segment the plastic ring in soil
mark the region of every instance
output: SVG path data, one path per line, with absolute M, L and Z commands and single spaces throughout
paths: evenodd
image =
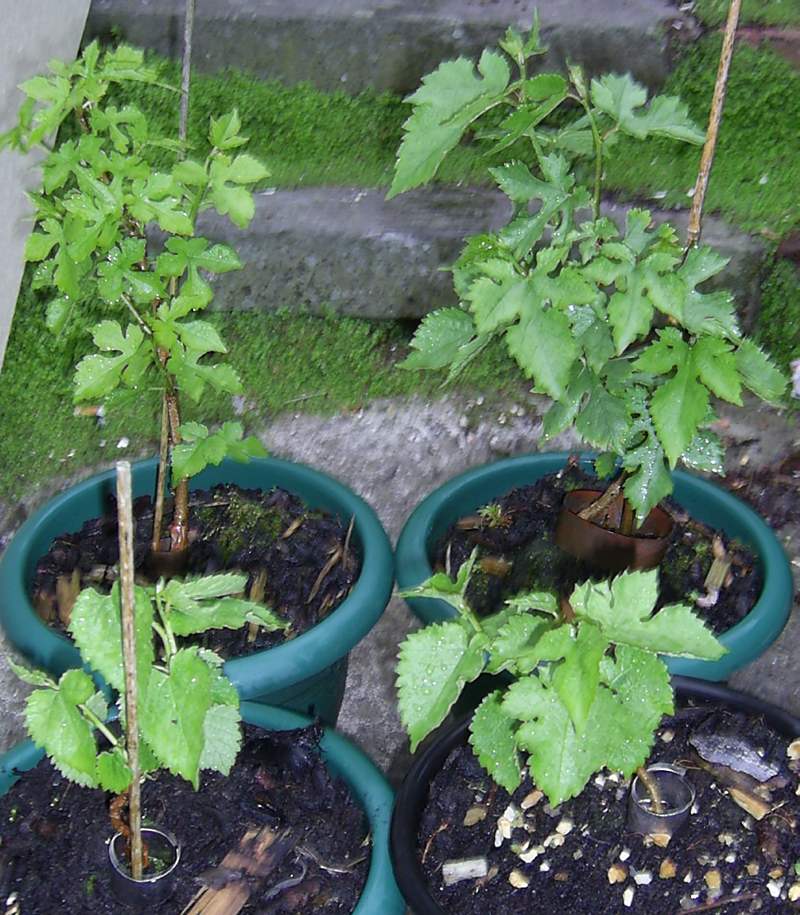
M 303 465 L 270 457 L 243 464 L 225 459 L 219 467 L 209 467 L 191 480 L 191 489 L 207 489 L 224 482 L 250 489 L 270 489 L 277 485 L 297 495 L 311 507 L 336 514 L 346 525 L 354 517 L 353 539 L 362 554 L 362 570 L 349 596 L 322 622 L 296 638 L 269 649 L 226 661 L 225 671 L 243 699 L 270 704 L 321 717 L 326 723 L 335 723 L 344 692 L 348 653 L 376 623 L 387 605 L 393 582 L 393 561 L 390 543 L 375 513 L 368 504 L 332 477 Z M 28 590 L 38 559 L 47 552 L 54 537 L 79 529 L 86 520 L 103 515 L 114 487 L 113 469 L 93 476 L 49 501 L 19 528 L 0 561 L 0 622 L 10 642 L 33 664 L 58 677 L 67 669 L 82 666 L 78 651 L 69 639 L 47 626 L 34 611 Z M 157 461 L 149 459 L 132 464 L 134 498 L 153 493 Z
M 793 599 L 793 578 L 787 557 L 775 534 L 759 515 L 737 498 L 719 487 L 695 475 L 674 470 L 674 499 L 696 519 L 741 541 L 757 555 L 764 581 L 760 597 L 745 618 L 719 637 L 729 653 L 716 661 L 703 661 L 681 658 L 664 658 L 671 673 L 722 682 L 734 672 L 757 658 L 777 639 L 787 622 Z M 485 465 L 454 477 L 423 500 L 408 518 L 398 541 L 395 559 L 398 586 L 404 589 L 416 586 L 432 574 L 430 555 L 436 543 L 456 520 L 512 490 L 564 469 L 569 452 L 552 452 L 511 458 Z M 409 607 L 425 624 L 454 617 L 456 611 L 443 601 L 425 598 L 406 598 Z M 582 454 L 581 467 L 592 473 L 594 455 Z
M 330 728 L 325 728 L 320 745 L 323 757 L 331 772 L 341 777 L 348 786 L 355 801 L 364 812 L 371 837 L 370 863 L 366 882 L 352 915 L 404 915 L 405 905 L 394 878 L 389 849 L 389 833 L 393 802 L 393 790 L 382 773 L 362 750 Z M 241 706 L 242 719 L 246 723 L 270 731 L 292 730 L 309 726 L 312 722 L 310 718 L 287 710 L 250 702 L 243 702 Z M 0 796 L 11 789 L 21 773 L 33 768 L 44 756 L 44 752 L 27 739 L 0 756 Z
M 413 764 L 398 790 L 392 815 L 390 845 L 396 879 L 404 898 L 415 915 L 451 915 L 439 905 L 430 892 L 419 858 L 417 839 L 420 818 L 428 798 L 430 782 L 441 770 L 450 753 L 468 740 L 471 714 L 455 723 L 443 725 L 430 739 L 423 751 L 415 755 Z M 785 736 L 791 738 L 800 737 L 800 719 L 778 707 L 759 699 L 718 684 L 687 677 L 673 677 L 673 685 L 679 700 L 691 700 L 721 704 L 731 709 L 762 716 L 768 724 Z
M 695 790 L 684 768 L 664 763 L 657 763 L 647 767 L 646 771 L 649 778 L 656 784 L 664 810 L 657 811 L 647 790 L 638 774 L 633 779 L 629 794 L 627 823 L 629 831 L 641 835 L 675 835 L 686 822 L 695 799 Z
M 121 833 L 114 833 L 108 845 L 109 861 L 113 891 L 120 903 L 134 910 L 143 911 L 168 899 L 174 891 L 174 884 L 181 858 L 181 847 L 176 837 L 167 831 L 159 828 L 143 826 L 141 830 L 143 842 L 147 844 L 151 857 L 156 843 L 172 851 L 174 858 L 169 866 L 159 873 L 136 880 L 132 877 L 125 862 L 124 839 Z

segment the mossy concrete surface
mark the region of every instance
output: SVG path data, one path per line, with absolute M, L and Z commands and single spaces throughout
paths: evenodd
M 275 310 L 291 302 L 295 308 L 321 314 L 331 309 L 341 314 L 380 319 L 415 318 L 443 305 L 458 304 L 447 268 L 456 260 L 465 236 L 498 228 L 511 217 L 511 204 L 502 193 L 484 188 L 435 187 L 414 191 L 387 201 L 382 190 L 320 187 L 276 191 L 258 194 L 255 220 L 244 231 L 210 212 L 200 215 L 201 231 L 216 241 L 225 241 L 237 248 L 245 268 L 214 278 L 218 308 Z M 759 271 L 765 251 L 761 242 L 711 215 L 705 219 L 703 240 L 732 260 L 719 280 L 732 288 L 739 301 L 746 324 L 751 323 L 758 306 Z M 687 213 L 651 209 L 656 223 L 671 220 L 685 236 Z M 628 207 L 609 201 L 603 210 L 622 227 Z
M 541 61 L 542 66 L 563 66 L 567 59 L 583 64 L 592 74 L 618 68 L 620 61 L 644 83 L 658 86 L 666 76 L 668 62 L 666 33 L 671 21 L 681 16 L 669 0 L 550 0 L 546 4 L 533 0 L 275 0 L 197 0 L 193 56 L 198 67 L 211 72 L 233 66 L 290 83 L 307 81 L 324 90 L 344 88 L 353 93 L 367 87 L 404 93 L 414 90 L 423 75 L 443 61 L 462 55 L 474 57 L 503 34 L 509 22 L 529 28 L 535 7 L 540 7 L 544 35 L 550 45 L 550 55 Z M 184 0 L 93 0 L 85 37 L 117 35 L 132 43 L 172 57 L 181 56 Z

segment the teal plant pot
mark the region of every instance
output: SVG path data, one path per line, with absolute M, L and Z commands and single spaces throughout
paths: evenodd
M 383 775 L 366 755 L 348 740 L 327 727 L 321 741 L 322 754 L 332 773 L 342 778 L 351 790 L 354 799 L 363 810 L 368 820 L 372 841 L 370 864 L 367 880 L 353 915 L 402 915 L 406 907 L 395 883 L 389 852 L 389 830 L 394 796 L 391 788 Z M 247 702 L 241 705 L 242 718 L 246 723 L 268 730 L 289 730 L 307 726 L 312 722 L 309 718 L 283 709 Z M 11 789 L 21 773 L 34 767 L 44 756 L 43 750 L 37 748 L 29 739 L 0 756 L 0 796 Z
M 326 723 L 335 724 L 344 691 L 348 652 L 377 622 L 388 602 L 393 582 L 393 564 L 390 543 L 376 515 L 366 503 L 338 481 L 304 465 L 268 457 L 243 464 L 227 460 L 217 467 L 210 467 L 192 479 L 191 489 L 207 489 L 219 483 L 231 483 L 245 488 L 269 490 L 277 485 L 301 497 L 312 509 L 322 509 L 339 516 L 346 523 L 355 516 L 353 539 L 362 554 L 362 572 L 348 597 L 321 623 L 294 639 L 267 650 L 227 661 L 224 669 L 243 699 L 274 705 L 321 717 Z M 79 529 L 86 520 L 103 515 L 115 486 L 115 472 L 110 470 L 91 477 L 48 502 L 19 528 L 0 561 L 0 622 L 10 642 L 33 664 L 56 676 L 83 663 L 73 642 L 43 623 L 32 606 L 28 590 L 38 559 L 45 554 L 55 536 Z M 134 498 L 154 492 L 157 460 L 150 459 L 133 464 L 132 471 Z
M 702 478 L 675 470 L 673 497 L 695 518 L 746 544 L 758 556 L 765 583 L 758 600 L 746 617 L 720 637 L 729 653 L 715 662 L 673 658 L 665 659 L 672 674 L 717 681 L 726 680 L 732 673 L 760 656 L 776 639 L 785 625 L 791 609 L 793 596 L 793 579 L 786 555 L 770 527 L 751 509 L 734 496 Z M 432 571 L 429 557 L 435 544 L 453 522 L 515 488 L 532 483 L 544 476 L 563 469 L 569 455 L 565 451 L 529 455 L 503 460 L 468 471 L 452 479 L 432 493 L 417 506 L 405 524 L 397 545 L 395 560 L 398 585 L 403 589 L 415 586 L 429 577 Z M 433 599 L 409 598 L 406 603 L 425 624 L 450 618 L 456 613 L 447 603 Z M 592 456 L 581 458 L 585 469 L 592 470 Z

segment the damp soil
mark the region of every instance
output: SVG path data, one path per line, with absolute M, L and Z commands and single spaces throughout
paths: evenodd
M 491 516 L 479 514 L 456 522 L 436 545 L 433 558 L 436 570 L 446 569 L 453 574 L 477 546 L 479 562 L 467 592 L 472 607 L 481 616 L 497 612 L 508 598 L 522 591 L 540 589 L 569 595 L 575 585 L 599 574 L 590 566 L 566 553 L 554 543 L 554 534 L 564 495 L 573 489 L 596 486 L 596 480 L 571 463 L 563 471 L 544 477 L 531 485 L 517 488 L 491 503 Z M 665 505 L 675 520 L 668 550 L 660 566 L 660 589 L 657 609 L 674 603 L 701 600 L 693 609 L 718 635 L 742 620 L 755 605 L 763 585 L 763 577 L 755 555 L 743 545 L 689 517 L 677 503 L 666 499 Z M 728 577 L 714 604 L 707 607 L 705 580 L 714 561 L 714 538 L 719 539 L 731 561 Z
M 229 777 L 204 772 L 197 792 L 185 781 L 165 772 L 144 783 L 142 791 L 144 820 L 172 832 L 183 844 L 176 889 L 169 901 L 147 908 L 150 913 L 178 913 L 206 886 L 220 887 L 240 874 L 219 867 L 227 852 L 235 848 L 248 829 L 270 827 L 283 835 L 274 848 L 276 865 L 262 882 L 253 883 L 250 899 L 242 913 L 343 915 L 352 912 L 363 889 L 369 865 L 368 824 L 343 782 L 330 776 L 318 750 L 319 728 L 269 734 L 247 727 L 244 747 Z M 124 910 L 111 892 L 106 844 L 111 834 L 107 794 L 70 783 L 46 760 L 26 773 L 0 801 L 0 899 L 16 896 L 22 915 L 51 915 L 56 912 L 116 915 Z
M 292 625 L 288 632 L 259 629 L 215 630 L 190 639 L 230 659 L 271 647 L 305 632 L 329 615 L 347 596 L 358 578 L 361 561 L 356 545 L 349 533 L 349 522 L 325 512 L 311 511 L 298 497 L 278 487 L 270 491 L 247 490 L 231 485 L 219 485 L 208 491 L 190 492 L 189 541 L 186 565 L 180 574 L 201 575 L 236 570 L 248 574 L 246 593 L 254 599 L 262 600 Z M 116 508 L 112 500 L 105 516 L 87 521 L 78 532 L 60 534 L 37 564 L 31 587 L 34 605 L 42 618 L 63 633 L 77 592 L 87 586 L 108 591 L 117 576 L 118 550 Z M 153 580 L 148 568 L 153 520 L 152 502 L 149 496 L 134 501 L 136 571 L 141 580 Z
M 418 850 L 429 887 L 444 911 L 465 915 L 507 915 L 566 912 L 576 915 L 675 915 L 710 911 L 718 915 L 786 915 L 800 910 L 790 899 L 800 895 L 800 878 L 794 864 L 800 861 L 800 799 L 797 795 L 800 764 L 787 758 L 787 741 L 759 719 L 699 706 L 688 706 L 662 723 L 649 761 L 684 765 L 697 796 L 686 826 L 664 847 L 626 830 L 628 782 L 617 775 L 599 774 L 578 797 L 552 809 L 528 778 L 512 796 L 492 782 L 466 745 L 453 751 L 431 784 L 430 795 L 419 822 Z M 733 734 L 779 772 L 763 784 L 750 780 L 748 789 L 762 795 L 774 812 L 757 821 L 731 799 L 722 783 L 743 775 L 724 768 L 712 774 L 702 767 L 691 737 L 711 733 Z M 486 857 L 489 874 L 483 879 L 467 879 L 445 888 L 440 870 L 445 861 Z M 496 840 L 499 818 L 512 815 L 511 838 Z M 527 887 L 514 887 L 508 878 L 516 870 L 515 883 L 529 882 Z

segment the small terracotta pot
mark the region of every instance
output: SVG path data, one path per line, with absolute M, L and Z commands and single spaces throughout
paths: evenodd
M 659 507 L 654 508 L 634 535 L 622 534 L 580 517 L 579 513 L 602 495 L 602 491 L 588 490 L 575 490 L 566 494 L 555 532 L 555 543 L 570 554 L 605 572 L 618 572 L 628 569 L 646 570 L 658 566 L 666 552 L 673 523 L 671 516 Z

